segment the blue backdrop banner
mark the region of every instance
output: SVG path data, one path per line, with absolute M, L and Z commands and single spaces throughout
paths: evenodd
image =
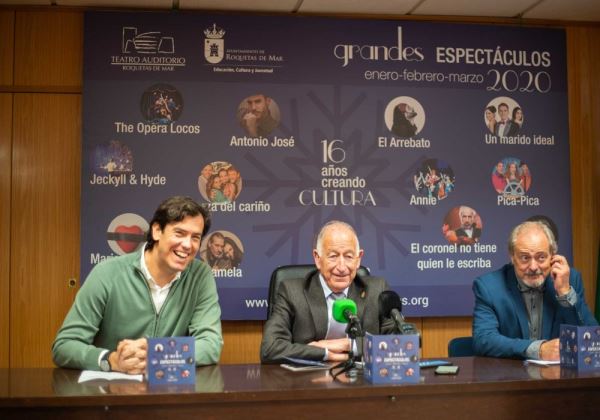
M 188 195 L 211 207 L 214 227 L 203 240 L 199 256 L 213 267 L 225 319 L 265 319 L 269 276 L 278 265 L 312 262 L 313 239 L 320 226 L 330 219 L 341 219 L 355 226 L 365 255 L 362 262 L 400 293 L 407 316 L 461 316 L 473 313 L 472 279 L 507 262 L 506 240 L 511 227 L 532 215 L 545 213 L 559 225 L 561 253 L 571 258 L 569 149 L 565 30 L 488 25 L 280 16 L 245 16 L 190 13 L 126 13 L 88 12 L 85 17 L 81 256 L 81 279 L 100 261 L 141 248 L 156 206 L 170 195 Z

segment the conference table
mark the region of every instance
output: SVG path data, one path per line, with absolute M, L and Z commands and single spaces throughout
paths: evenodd
M 474 357 L 448 359 L 461 368 L 457 375 L 436 375 L 433 369 L 421 369 L 419 382 L 415 384 L 371 385 L 360 375 L 354 378 L 343 376 L 334 380 L 326 371 L 292 372 L 275 365 L 219 365 L 197 368 L 196 385 L 150 388 L 146 382 L 122 380 L 95 380 L 78 384 L 80 371 L 55 368 L 0 369 L 0 418 L 72 418 L 151 419 L 189 416 L 207 418 L 340 418 L 351 419 L 410 418 L 421 420 L 432 418 L 488 419 L 583 418 L 597 418 L 600 413 L 600 372 L 583 373 L 557 366 L 542 367 L 514 360 Z

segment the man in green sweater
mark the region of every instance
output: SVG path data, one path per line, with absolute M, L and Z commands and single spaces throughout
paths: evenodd
M 145 246 L 141 251 L 109 259 L 95 266 L 81 288 L 57 335 L 52 347 L 53 359 L 58 366 L 72 368 L 124 372 L 132 375 L 145 372 L 147 351 L 147 337 L 190 336 L 195 337 L 195 354 L 197 366 L 218 363 L 223 343 L 220 319 L 221 314 L 214 277 L 209 266 L 196 258 L 202 238 L 208 231 L 211 223 L 209 211 L 188 197 L 174 196 L 161 203 L 152 219 Z

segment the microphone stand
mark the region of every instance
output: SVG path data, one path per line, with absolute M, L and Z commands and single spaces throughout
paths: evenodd
M 422 338 L 415 324 L 406 322 L 404 318 L 401 313 L 395 313 L 391 314 L 391 317 L 394 321 L 395 326 L 394 330 L 394 334 L 407 335 L 417 335 L 419 338 L 419 348 L 423 347 L 422 346 Z
M 350 349 L 348 353 L 348 360 L 340 363 L 330 368 L 329 372 L 335 380 L 340 374 L 345 373 L 349 376 L 352 377 L 356 376 L 356 370 L 357 366 L 354 357 L 354 353 L 353 351 L 357 337 L 362 337 L 365 335 L 363 330 L 357 317 L 352 317 L 349 322 L 345 332 L 350 339 Z M 333 371 L 338 368 L 342 368 L 334 374 Z
M 401 316 L 400 318 L 393 316 L 391 317 L 394 321 L 394 334 L 407 335 L 407 334 L 412 335 L 417 335 L 419 338 L 419 348 L 423 347 L 422 343 L 423 339 L 422 340 L 421 335 L 415 324 L 408 322 L 404 321 L 404 317 Z

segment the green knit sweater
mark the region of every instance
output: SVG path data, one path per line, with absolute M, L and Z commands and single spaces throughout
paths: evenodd
M 192 261 L 170 288 L 167 298 L 157 315 L 149 288 L 140 268 L 141 251 L 109 259 L 94 267 L 81 288 L 57 335 L 52 347 L 53 359 L 58 366 L 80 369 L 99 370 L 98 359 L 103 350 L 115 350 L 120 340 L 146 337 L 195 336 L 195 352 L 197 365 L 218 363 L 223 343 L 220 318 L 221 312 L 214 278 L 209 267 L 199 260 Z

